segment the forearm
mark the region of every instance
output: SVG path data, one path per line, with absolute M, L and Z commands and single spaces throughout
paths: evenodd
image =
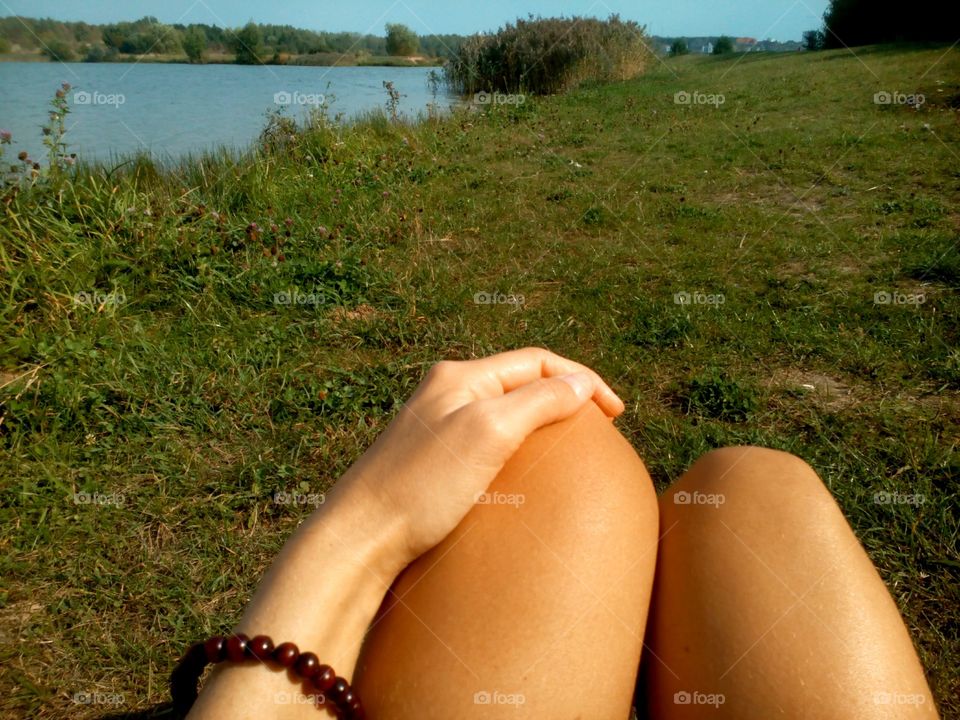
M 250 636 L 267 634 L 276 642 L 293 641 L 301 651 L 311 651 L 343 677 L 351 678 L 365 633 L 392 582 L 405 564 L 394 548 L 397 544 L 394 524 L 370 500 L 363 483 L 348 483 L 345 478 L 324 504 L 303 523 L 285 545 L 261 583 L 234 631 Z M 293 682 L 286 672 L 254 663 L 228 664 L 218 666 L 207 681 L 189 717 L 193 720 L 220 718 L 286 718 L 321 717 L 310 703 L 289 702 L 298 693 L 307 693 L 301 684 Z

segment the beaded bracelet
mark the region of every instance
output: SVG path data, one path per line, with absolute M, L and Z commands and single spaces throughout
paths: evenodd
M 206 665 L 225 661 L 238 662 L 253 660 L 271 662 L 292 670 L 315 688 L 334 704 L 343 720 L 363 720 L 365 713 L 358 696 L 345 679 L 336 675 L 331 667 L 320 663 L 318 657 L 312 652 L 301 653 L 295 644 L 286 641 L 276 647 L 269 636 L 259 635 L 251 639 L 243 633 L 228 637 L 216 636 L 191 646 L 172 673 L 170 679 L 171 691 L 174 707 L 185 715 L 196 700 L 198 693 L 197 685 Z

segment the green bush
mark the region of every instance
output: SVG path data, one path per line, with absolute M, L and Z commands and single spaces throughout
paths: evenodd
M 386 26 L 386 50 L 388 55 L 393 56 L 408 56 L 415 55 L 419 49 L 419 40 L 416 34 L 409 28 L 401 24 L 392 24 L 388 23 Z
M 70 45 L 63 41 L 56 39 L 44 44 L 43 54 L 53 61 L 69 62 L 74 60 L 75 56 L 73 50 Z
M 714 45 L 713 52 L 714 55 L 720 55 L 733 53 L 735 49 L 733 41 L 729 36 L 721 36 Z
M 651 57 L 643 27 L 632 21 L 623 21 L 615 14 L 605 21 L 591 18 L 529 18 L 506 26 L 493 35 L 475 35 L 464 42 L 455 56 L 445 67 L 445 80 L 454 91 L 466 95 L 482 92 L 526 92 L 545 94 L 561 92 L 587 81 L 609 82 L 630 79 L 645 71 Z
M 721 420 L 742 421 L 748 418 L 758 405 L 758 396 L 755 388 L 726 376 L 716 368 L 711 367 L 689 382 L 681 395 L 683 407 L 686 413 Z

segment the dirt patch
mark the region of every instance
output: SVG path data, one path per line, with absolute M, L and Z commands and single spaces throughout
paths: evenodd
M 777 389 L 810 396 L 816 404 L 825 409 L 837 411 L 859 404 L 860 400 L 853 388 L 841 380 L 822 373 L 790 368 L 774 371 L 767 385 L 772 389 Z
M 370 321 L 379 317 L 380 313 L 377 309 L 370 305 L 366 304 L 361 304 L 354 308 L 336 307 L 331 312 L 331 319 L 342 321 Z
M 0 611 L 0 641 L 9 646 L 19 640 L 25 628 L 31 625 L 33 617 L 44 610 L 44 605 L 31 599 L 11 603 Z

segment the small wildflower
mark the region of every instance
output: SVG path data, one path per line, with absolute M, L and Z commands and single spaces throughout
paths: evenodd
M 271 223 L 270 228 L 271 233 L 275 233 L 279 232 L 279 228 L 276 223 Z
M 29 158 L 29 154 L 25 151 L 21 151 L 18 155 L 18 159 L 23 162 L 28 162 Z
M 220 214 L 216 211 L 211 211 L 210 214 L 211 219 L 215 221 L 219 221 L 220 219 Z
M 0 144 L 10 144 L 12 139 L 12 133 L 7 130 L 0 130 Z
M 58 89 L 55 94 L 58 99 L 62 99 L 64 98 L 66 94 L 64 90 L 62 89 Z
M 294 222 L 292 218 L 288 217 L 284 220 L 285 225 L 289 228 L 293 227 Z
M 326 226 L 320 225 L 317 230 L 320 234 L 325 236 L 328 235 L 328 230 Z
M 246 232 L 247 236 L 251 241 L 255 241 L 259 238 L 260 234 L 260 229 L 259 225 L 255 222 L 251 222 L 246 228 Z
M 65 93 L 70 91 L 72 87 L 70 83 L 67 82 L 63 82 L 61 88 Z
M 390 192 L 388 191 L 383 191 L 382 195 L 385 199 L 386 198 L 390 196 Z

